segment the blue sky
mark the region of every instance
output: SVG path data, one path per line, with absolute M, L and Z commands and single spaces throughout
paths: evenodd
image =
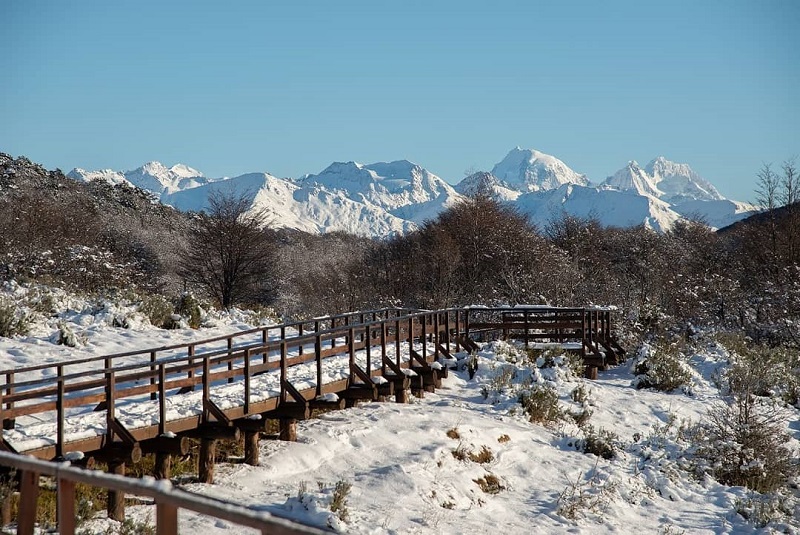
M 151 160 L 192 165 L 212 177 L 258 171 L 292 177 L 318 172 L 333 161 L 377 162 L 407 158 L 456 183 L 468 168 L 488 170 L 516 145 L 555 155 L 598 182 L 634 159 L 643 164 L 658 155 L 688 163 L 729 197 L 752 201 L 755 174 L 763 161 L 778 163 L 800 152 L 800 1 L 781 1 L 559 2 L 309 1 L 277 2 L 15 1 L 0 2 L 0 151 L 25 156 L 50 168 L 131 169 Z

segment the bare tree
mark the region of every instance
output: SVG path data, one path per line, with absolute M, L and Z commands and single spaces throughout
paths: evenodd
M 189 244 L 180 262 L 179 272 L 187 283 L 200 288 L 225 308 L 241 302 L 262 302 L 272 286 L 273 244 L 267 229 L 268 219 L 264 210 L 251 210 L 251 197 L 245 194 L 213 192 L 209 197 L 209 209 L 200 214 L 190 234 Z
M 785 205 L 790 206 L 794 204 L 799 200 L 798 196 L 800 187 L 800 178 L 797 171 L 795 157 L 787 160 L 782 164 L 783 176 L 783 192 L 782 199 Z
M 773 210 L 779 206 L 779 190 L 781 183 L 779 176 L 773 171 L 770 163 L 764 163 L 756 176 L 757 180 L 756 199 L 761 209 L 769 211 Z

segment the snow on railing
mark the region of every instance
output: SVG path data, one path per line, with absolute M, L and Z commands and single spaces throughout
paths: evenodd
M 177 513 L 179 509 L 185 509 L 243 526 L 260 530 L 262 534 L 284 535 L 323 534 L 327 531 L 275 516 L 265 511 L 258 511 L 173 487 L 169 481 L 150 478 L 131 478 L 73 467 L 68 462 L 56 463 L 40 460 L 25 456 L 0 451 L 0 466 L 16 470 L 20 476 L 20 508 L 16 534 L 21 535 L 32 535 L 34 531 L 40 476 L 52 477 L 56 481 L 58 510 L 57 515 L 60 535 L 74 535 L 76 526 L 75 515 L 75 484 L 80 483 L 95 487 L 153 499 L 156 506 L 156 535 L 173 535 L 178 533 Z

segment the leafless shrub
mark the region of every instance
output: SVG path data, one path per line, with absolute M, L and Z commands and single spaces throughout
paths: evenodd
M 780 487 L 798 473 L 798 460 L 793 452 L 787 445 L 790 441 L 785 429 L 784 420 L 776 407 L 747 393 L 735 395 L 726 403 L 709 411 L 707 420 L 695 428 L 697 468 L 700 473 L 707 473 L 725 485 L 744 486 L 758 492 L 770 492 Z
M 339 519 L 344 522 L 348 522 L 349 515 L 347 498 L 352 486 L 352 484 L 343 479 L 336 483 L 331 501 L 330 508 L 331 512 L 336 513 Z
M 590 514 L 597 515 L 602 515 L 612 500 L 618 484 L 607 479 L 601 478 L 595 467 L 591 474 L 580 474 L 573 480 L 569 480 L 568 484 L 560 494 L 557 503 L 557 513 L 567 519 L 575 521 Z

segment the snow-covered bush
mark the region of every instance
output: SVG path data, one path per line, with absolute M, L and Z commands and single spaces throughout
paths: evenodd
M 0 299 L 0 337 L 10 337 L 27 334 L 28 330 L 28 316 L 14 304 L 10 302 L 6 302 Z
M 796 513 L 793 502 L 785 496 L 778 494 L 770 494 L 764 495 L 753 493 L 744 499 L 737 500 L 736 505 L 736 512 L 756 527 L 759 528 L 765 528 L 772 522 L 778 523 L 788 518 L 792 518 Z
M 723 484 L 746 487 L 759 492 L 770 492 L 782 486 L 791 478 L 798 474 L 800 467 L 798 453 L 786 445 L 790 443 L 790 438 L 786 432 L 784 418 L 774 404 L 768 403 L 751 395 L 736 394 L 726 403 L 709 411 L 706 421 L 698 425 L 695 429 L 697 472 L 707 473 Z
M 534 385 L 530 390 L 522 392 L 519 396 L 519 402 L 522 406 L 524 413 L 528 416 L 530 421 L 534 423 L 546 424 L 556 422 L 563 418 L 563 412 L 558 403 L 559 396 L 555 388 L 543 385 Z
M 73 330 L 66 322 L 60 321 L 58 324 L 58 330 L 55 342 L 59 345 L 63 345 L 74 348 L 78 346 L 78 338 Z
M 667 346 L 663 345 L 653 346 L 645 343 L 639 349 L 631 367 L 635 376 L 631 384 L 638 389 L 651 388 L 661 391 L 669 392 L 680 388 L 686 393 L 691 393 L 692 379 L 692 372 L 690 367 L 687 363 L 684 355 L 674 346 Z
M 201 326 L 203 315 L 203 311 L 198 300 L 191 293 L 184 293 L 178 298 L 174 312 L 184 317 L 191 328 L 196 329 Z
M 158 295 L 149 295 L 144 297 L 139 307 L 139 312 L 146 316 L 153 326 L 164 328 L 169 328 L 173 322 L 172 317 L 173 313 L 173 306 L 165 297 Z
M 601 517 L 615 497 L 617 493 L 618 484 L 607 477 L 602 479 L 596 467 L 590 473 L 578 475 L 575 480 L 570 480 L 568 484 L 558 497 L 556 512 L 561 516 L 574 521 L 588 516 Z
M 732 394 L 751 395 L 766 397 L 782 396 L 789 404 L 796 405 L 800 394 L 800 356 L 797 351 L 782 347 L 768 347 L 761 345 L 748 346 L 744 344 L 731 354 L 732 365 L 720 376 L 722 390 Z
M 602 428 L 596 429 L 590 424 L 585 424 L 583 428 L 584 437 L 575 443 L 577 449 L 585 453 L 592 454 L 605 459 L 611 459 L 615 457 L 618 449 L 619 437 L 611 431 Z

